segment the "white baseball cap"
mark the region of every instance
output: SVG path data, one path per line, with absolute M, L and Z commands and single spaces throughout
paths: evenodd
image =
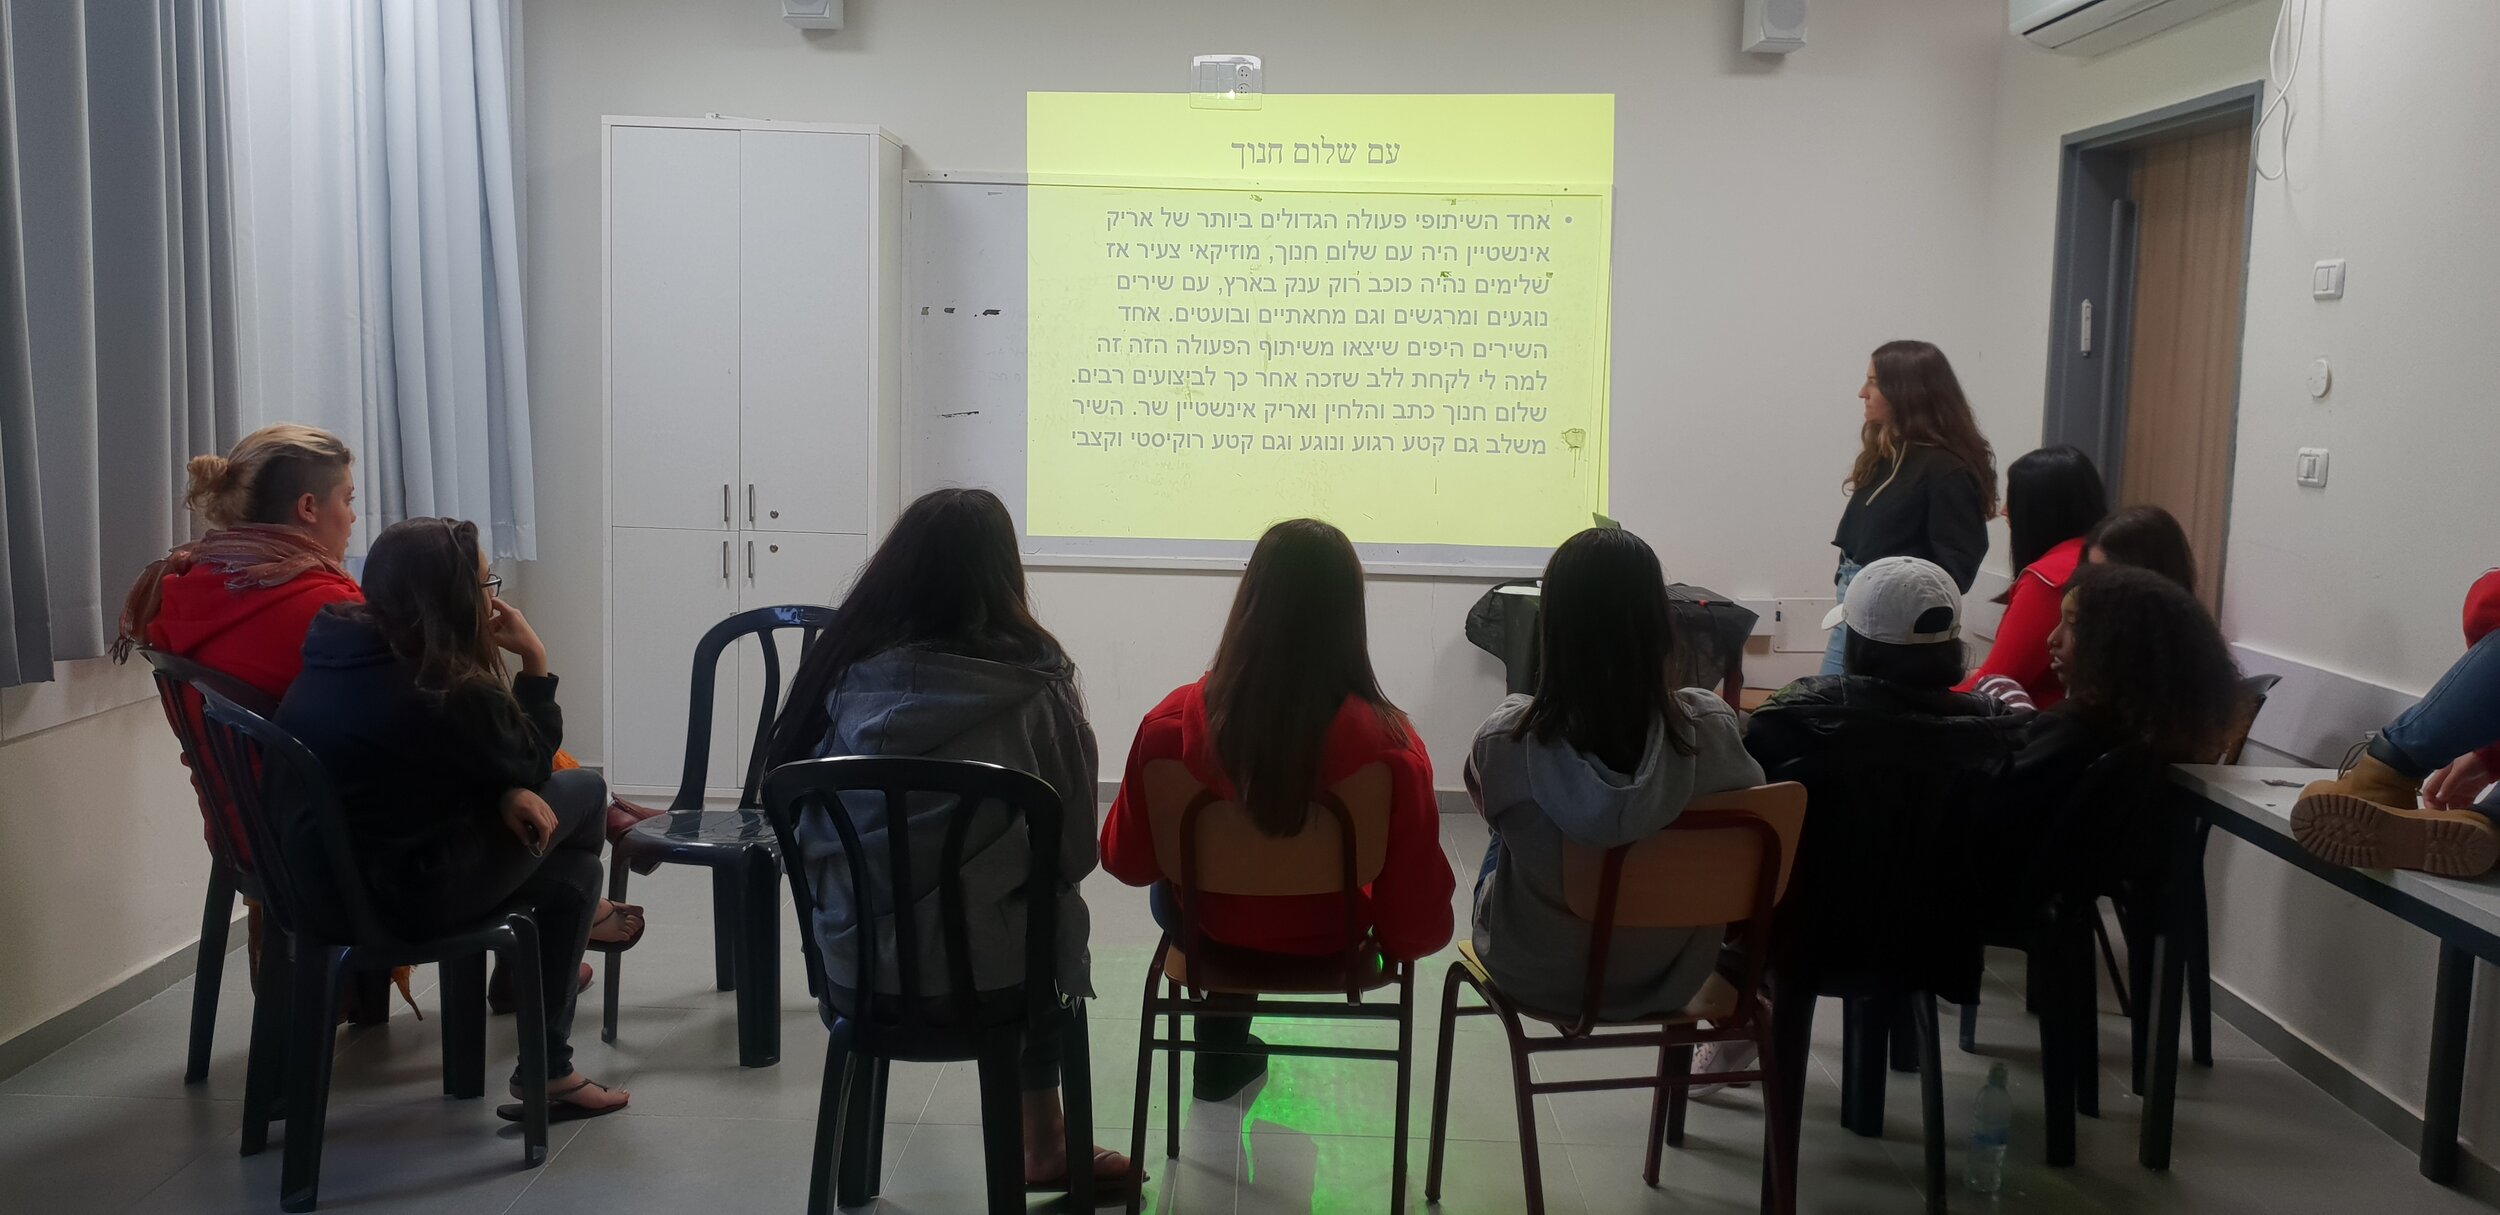
M 1912 557 L 1888 557 L 1867 565 L 1849 582 L 1843 603 L 1832 610 L 1823 621 L 1826 629 L 1845 624 L 1854 632 L 1872 641 L 1900 645 L 1930 644 L 1958 639 L 1962 594 L 1952 578 L 1935 563 Z

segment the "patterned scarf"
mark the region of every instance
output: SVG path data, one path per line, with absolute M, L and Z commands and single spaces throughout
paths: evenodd
M 119 635 L 109 651 L 116 662 L 125 661 L 134 647 L 145 644 L 147 631 L 161 609 L 162 580 L 203 566 L 224 575 L 228 591 L 238 592 L 280 586 L 316 569 L 347 578 L 344 567 L 316 545 L 312 538 L 298 528 L 276 525 L 246 524 L 212 531 L 195 541 L 177 547 L 145 569 L 129 591 L 119 622 Z

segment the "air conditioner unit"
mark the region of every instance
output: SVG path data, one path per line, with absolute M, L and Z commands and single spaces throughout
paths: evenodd
M 2009 0 L 2009 29 L 2045 50 L 2090 57 L 2148 37 L 2240 0 Z

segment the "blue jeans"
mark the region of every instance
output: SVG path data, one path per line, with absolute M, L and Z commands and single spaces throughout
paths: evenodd
M 1844 675 L 1844 650 L 1847 631 L 1843 624 L 1831 630 L 1820 673 L 1824 675 Z M 1835 601 L 1845 602 L 1848 587 L 1863 567 L 1843 557 L 1839 565 L 1835 580 Z
M 1241 1046 L 1249 1041 L 1252 1018 L 1199 1014 L 1193 1021 L 1193 1041 L 1204 1047 Z M 1159 881 L 1149 888 L 1151 914 L 1156 923 L 1168 934 L 1177 936 L 1181 919 L 1177 890 L 1167 881 Z M 1209 996 L 1210 1005 L 1222 1004 L 1228 997 Z M 1193 1066 L 1203 1063 L 1210 1057 L 1201 1053 L 1193 1062 Z M 1174 949 L 1180 948 L 1176 939 Z
M 2404 776 L 2418 781 L 2466 754 L 2500 740 L 2500 632 L 2494 632 L 2468 650 L 2421 700 L 2398 716 L 2368 748 L 2372 756 Z

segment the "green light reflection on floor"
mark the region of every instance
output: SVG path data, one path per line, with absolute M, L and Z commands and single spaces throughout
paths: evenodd
M 1269 1073 L 1241 1124 L 1243 1184 L 1254 1184 L 1258 1175 L 1253 1134 L 1293 1133 L 1313 1145 L 1311 1212 L 1317 1215 L 1376 1208 L 1382 1203 L 1394 1117 L 1391 1102 L 1396 1070 L 1380 1061 L 1276 1056 L 1271 1061 Z M 1356 1178 L 1371 1179 L 1371 1186 L 1354 1185 Z

